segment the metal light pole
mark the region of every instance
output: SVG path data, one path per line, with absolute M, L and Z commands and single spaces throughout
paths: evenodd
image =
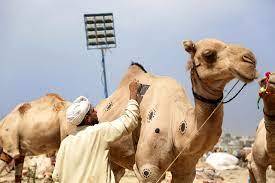
M 113 14 L 111 13 L 103 13 L 99 14 L 85 14 L 84 16 L 85 28 L 86 32 L 87 48 L 88 50 L 93 49 L 101 49 L 102 59 L 102 65 L 104 84 L 104 93 L 106 99 L 108 96 L 107 81 L 106 77 L 105 62 L 105 55 L 104 51 L 111 48 L 115 48 L 116 46 L 115 32 L 114 27 Z
M 106 77 L 105 64 L 104 51 L 105 50 L 101 49 L 102 57 L 102 66 L 103 70 L 104 84 L 104 93 L 106 99 L 108 97 L 108 93 L 107 84 Z

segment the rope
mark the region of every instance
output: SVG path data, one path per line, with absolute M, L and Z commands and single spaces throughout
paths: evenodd
M 244 83 L 240 90 L 230 99 L 222 103 L 225 104 L 231 102 L 232 100 L 238 96 L 238 95 L 243 89 L 247 84 L 248 83 Z M 240 80 L 239 79 L 231 89 L 229 92 L 231 92 L 233 90 Z
M 230 90 L 217 106 L 208 117 L 197 131 L 194 131 L 194 133 L 191 133 L 190 137 L 190 138 L 185 141 L 186 143 L 183 145 L 188 145 L 186 144 L 190 143 L 192 138 L 191 137 L 194 137 L 202 128 L 212 116 L 221 105 L 224 104 L 224 99 L 228 97 L 228 96 L 233 90 L 236 86 L 239 81 L 239 79 L 233 86 Z M 175 162 L 178 159 L 185 149 L 184 147 L 180 152 L 170 164 L 165 170 L 159 178 L 156 183 L 160 183 L 159 182 L 165 174 L 167 170 L 168 171 Z M 230 100 L 230 101 L 237 96 L 240 91 L 231 99 Z M 242 87 L 243 88 L 245 85 Z M 228 102 L 227 100 L 226 103 Z M 184 146 L 186 147 L 188 146 Z

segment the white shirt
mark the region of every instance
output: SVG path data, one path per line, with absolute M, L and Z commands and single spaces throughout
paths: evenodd
M 106 122 L 80 129 L 76 134 L 67 136 L 62 142 L 56 158 L 56 163 L 52 177 L 55 182 L 70 183 L 115 183 L 115 179 L 112 170 L 111 170 L 108 156 L 109 154 L 109 144 L 121 138 L 122 136 L 131 132 L 138 126 L 139 110 L 139 104 L 134 100 L 129 100 L 127 107 L 125 110 L 123 115 L 117 119 L 111 122 Z

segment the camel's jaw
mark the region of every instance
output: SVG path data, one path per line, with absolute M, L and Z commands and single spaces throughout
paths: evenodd
M 255 80 L 258 76 L 257 69 L 256 71 L 256 66 L 253 61 L 251 64 L 250 62 L 243 62 L 241 63 L 236 66 L 235 64 L 231 70 L 234 76 L 240 80 L 246 83 L 249 83 Z
M 257 78 L 257 73 L 255 69 L 255 72 L 251 73 L 241 72 L 237 70 L 235 70 L 234 72 L 233 70 L 233 75 L 240 80 L 246 83 L 249 83 L 253 81 Z

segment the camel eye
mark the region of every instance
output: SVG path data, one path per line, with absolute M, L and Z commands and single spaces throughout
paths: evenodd
M 208 50 L 203 51 L 202 55 L 203 55 L 204 58 L 207 62 L 212 63 L 216 61 L 217 55 L 216 51 L 214 50 L 206 49 Z

